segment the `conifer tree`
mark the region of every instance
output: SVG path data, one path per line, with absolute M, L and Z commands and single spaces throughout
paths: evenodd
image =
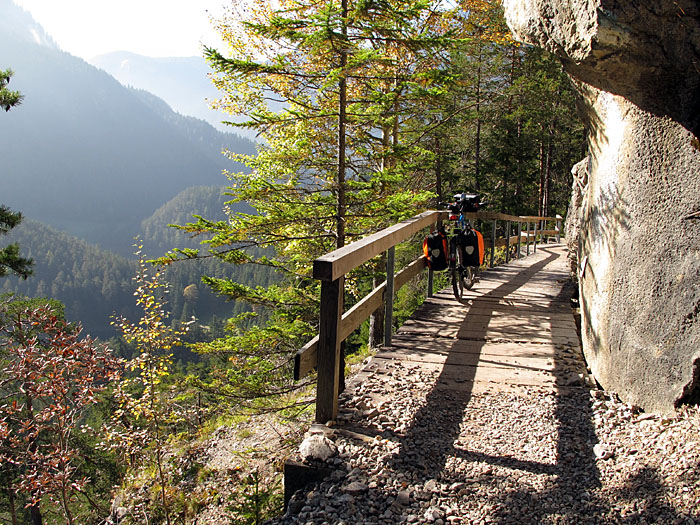
M 162 262 L 184 257 L 216 257 L 231 263 L 251 262 L 272 266 L 281 274 L 275 286 L 255 289 L 226 279 L 204 279 L 215 290 L 233 299 L 242 299 L 269 312 L 270 323 L 255 330 L 234 331 L 229 339 L 198 346 L 198 350 L 235 353 L 237 391 L 227 394 L 242 398 L 286 391 L 287 364 L 295 349 L 313 334 L 318 314 L 318 284 L 311 279 L 311 261 L 322 254 L 419 212 L 432 196 L 429 180 L 423 178 L 426 152 L 407 138 L 416 128 L 407 126 L 411 102 L 439 86 L 439 69 L 434 67 L 436 52 L 450 38 L 441 23 L 444 14 L 438 1 L 377 0 L 373 1 L 337 0 L 288 0 L 273 11 L 267 2 L 253 0 L 235 5 L 231 21 L 244 20 L 239 27 L 223 22 L 232 57 L 207 49 L 208 58 L 219 75 L 214 82 L 225 95 L 218 105 L 232 113 L 249 117 L 244 125 L 256 130 L 264 141 L 256 156 L 233 156 L 252 168 L 252 174 L 228 174 L 233 183 L 229 191 L 233 202 L 246 202 L 255 208 L 255 213 L 230 215 L 228 221 L 209 221 L 203 218 L 182 228 L 191 234 L 209 234 L 208 251 L 180 250 Z M 374 272 L 370 265 L 347 278 L 351 295 Z M 279 376 L 283 384 L 268 381 Z
M 16 244 L 12 244 L 4 248 L 0 249 L 0 277 L 7 275 L 10 271 L 20 276 L 25 279 L 32 273 L 31 267 L 34 262 L 30 259 L 24 258 L 19 255 L 19 246 Z M 23 96 L 17 91 L 11 91 L 6 88 L 13 74 L 12 70 L 8 69 L 6 70 L 0 70 L 0 107 L 7 111 L 21 103 Z M 18 212 L 14 212 L 4 205 L 0 205 L 0 235 L 6 234 L 21 222 L 23 216 Z
M 25 279 L 32 274 L 33 259 L 20 256 L 18 243 L 14 243 L 0 249 L 0 278 L 11 272 Z M 20 223 L 22 219 L 22 215 L 18 212 L 14 212 L 4 205 L 0 205 L 0 235 L 6 234 Z
M 12 91 L 7 88 L 9 82 L 14 73 L 10 68 L 6 70 L 0 70 L 0 108 L 4 109 L 7 112 L 13 107 L 22 103 L 23 95 L 18 91 Z

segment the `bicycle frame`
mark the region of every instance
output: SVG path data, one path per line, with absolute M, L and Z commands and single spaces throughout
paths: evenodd
M 453 291 L 457 300 L 461 301 L 465 290 L 471 289 L 477 280 L 478 266 L 466 266 L 462 264 L 465 259 L 464 245 L 462 241 L 464 234 L 469 232 L 473 229 L 471 225 L 464 215 L 463 208 L 459 198 L 456 204 L 448 205 L 451 212 L 450 221 L 455 223 L 453 229 L 452 234 L 449 239 L 450 261 L 450 269 Z

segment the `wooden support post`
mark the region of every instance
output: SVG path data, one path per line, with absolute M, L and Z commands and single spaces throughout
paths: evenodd
M 341 353 L 340 328 L 343 306 L 343 297 L 344 275 L 333 281 L 322 281 L 321 288 L 320 320 L 317 365 L 318 372 L 316 404 L 316 422 L 325 423 L 336 418 L 338 411 L 338 399 L 340 383 L 340 375 L 344 372 L 341 368 Z
M 521 241 L 522 227 L 522 223 L 518 221 L 517 234 L 518 238 L 517 247 L 517 258 L 520 259 L 521 257 Z
M 530 251 L 530 224 L 528 220 L 526 223 L 526 232 L 527 236 L 526 241 L 526 255 L 528 255 L 529 257 Z
M 492 227 L 490 255 L 490 268 L 494 268 L 495 254 L 496 231 L 496 222 L 495 218 L 492 222 Z
M 561 243 L 561 223 L 563 218 L 559 215 L 557 213 L 556 218 L 556 237 L 557 243 Z
M 510 246 L 511 226 L 511 222 L 507 220 L 506 225 L 506 242 L 505 246 L 506 252 L 506 263 L 510 263 Z
M 386 287 L 386 292 L 385 303 L 386 307 L 385 314 L 385 323 L 384 346 L 387 347 L 391 346 L 392 338 L 393 312 L 394 280 L 395 247 L 391 247 L 387 251 L 386 276 L 387 274 Z
M 537 247 L 537 233 L 538 229 L 537 226 L 538 224 L 536 220 L 534 223 L 534 227 L 533 246 L 533 254 L 536 253 Z

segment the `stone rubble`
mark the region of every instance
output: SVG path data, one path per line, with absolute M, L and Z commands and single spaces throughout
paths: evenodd
M 322 464 L 335 469 L 330 478 L 300 491 L 292 498 L 287 513 L 270 524 L 393 524 L 397 523 L 466 524 L 518 524 L 527 523 L 580 524 L 627 523 L 700 524 L 700 412 L 697 407 L 683 407 L 671 419 L 645 414 L 605 392 L 580 386 L 567 387 L 558 392 L 542 387 L 525 387 L 503 391 L 498 388 L 469 392 L 440 388 L 437 372 L 428 372 L 408 363 L 396 362 L 365 374 L 351 383 L 341 398 L 341 415 L 336 423 L 325 432 L 339 452 Z

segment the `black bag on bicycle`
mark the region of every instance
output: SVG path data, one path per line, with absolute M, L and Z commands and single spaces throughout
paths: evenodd
M 461 236 L 461 243 L 463 251 L 463 266 L 475 266 L 477 267 L 483 264 L 484 256 L 484 247 L 483 236 L 476 230 L 470 229 L 470 230 L 463 232 Z
M 430 233 L 423 241 L 423 250 L 428 262 L 428 266 L 435 271 L 441 271 L 447 269 L 449 265 L 448 260 L 448 247 L 446 234 L 443 230 L 439 230 Z

